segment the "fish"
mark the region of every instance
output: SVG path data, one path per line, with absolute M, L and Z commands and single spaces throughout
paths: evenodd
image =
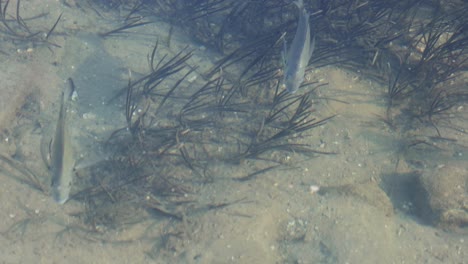
M 68 78 L 67 84 L 62 92 L 60 108 L 54 136 L 50 148 L 50 154 L 51 190 L 53 199 L 59 204 L 63 204 L 67 202 L 69 198 L 74 172 L 75 159 L 74 159 L 72 147 L 71 133 L 68 122 L 67 113 L 75 88 L 72 78 Z
M 315 45 L 315 36 L 311 42 L 311 37 L 309 19 L 309 15 L 304 7 L 303 0 L 298 0 L 293 3 L 299 8 L 299 19 L 295 35 L 290 48 L 286 54 L 286 41 L 284 41 L 283 61 L 284 61 L 284 78 L 283 82 L 287 90 L 291 93 L 295 93 L 303 82 L 304 80 L 305 70 L 313 53 Z M 284 55 L 287 54 L 286 58 Z

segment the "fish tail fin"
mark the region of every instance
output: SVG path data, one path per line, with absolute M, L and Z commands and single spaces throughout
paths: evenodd
M 310 15 L 306 9 L 305 9 L 303 0 L 297 0 L 293 2 L 298 8 L 300 13 L 304 14 L 303 15 L 306 19 L 306 23 L 310 23 L 308 22 L 309 20 L 309 15 Z
M 294 4 L 300 9 L 302 9 L 304 6 L 303 0 L 297 0 L 293 2 L 295 3 Z

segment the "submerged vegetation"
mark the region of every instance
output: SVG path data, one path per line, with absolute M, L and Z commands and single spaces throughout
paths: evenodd
M 121 104 L 125 120 L 103 144 L 110 157 L 77 172 L 80 176 L 71 199 L 84 204 L 84 211 L 72 214 L 83 222 L 86 232 L 95 231 L 99 234 L 108 229 L 117 229 L 159 217 L 166 217 L 186 225 L 187 218 L 196 213 L 222 208 L 242 201 L 197 202 L 196 194 L 204 186 L 223 177 L 240 183 L 248 182 L 269 171 L 294 167 L 288 159 L 293 155 L 305 158 L 336 153 L 312 145 L 306 139 L 317 137 L 322 126 L 335 115 L 320 115 L 321 99 L 315 92 L 326 83 L 308 79 L 297 94 L 290 94 L 282 86 L 281 54 L 284 41 L 291 42 L 296 24 L 296 11 L 289 1 L 281 0 L 242 1 L 228 0 L 210 0 L 178 1 L 174 0 L 92 1 L 74 1 L 81 10 L 111 14 L 117 25 L 113 28 L 98 28 L 98 37 L 108 39 L 140 33 L 160 19 L 169 22 L 171 27 L 166 38 L 159 38 L 153 48 L 148 51 L 148 71 L 136 77 L 128 76 L 127 85 L 118 91 L 113 98 L 107 98 L 109 104 Z M 333 65 L 362 74 L 382 84 L 386 89 L 380 91 L 386 105 L 386 113 L 378 118 L 401 138 L 396 167 L 409 151 L 439 150 L 441 145 L 457 145 L 456 140 L 444 135 L 452 130 L 465 134 L 467 130 L 457 122 L 467 118 L 456 109 L 464 106 L 468 99 L 466 80 L 468 65 L 468 6 L 459 9 L 436 1 L 429 3 L 417 0 L 395 1 L 348 1 L 335 0 L 331 1 L 303 1 L 311 14 L 310 19 L 316 46 L 308 70 Z M 0 34 L 14 43 L 25 42 L 54 46 L 49 37 L 60 27 L 61 15 L 48 30 L 33 30 L 25 23 L 36 18 L 21 18 L 18 0 L 16 16 L 8 15 L 10 1 L 0 1 Z M 208 70 L 193 62 L 194 51 L 190 45 L 177 50 L 170 45 L 174 27 L 179 28 L 220 56 Z M 23 168 L 13 159 L 0 155 L 1 165 L 26 176 L 25 182 L 43 192 L 48 191 L 31 171 Z M 222 166 L 238 168 L 238 173 L 232 175 Z M 175 231 L 166 235 L 180 235 Z
M 171 57 L 164 55 L 159 61 L 155 61 L 158 45 L 157 43 L 150 56 L 150 72 L 136 80 L 129 80 L 125 93 L 126 97 L 125 113 L 127 125 L 113 133 L 106 144 L 114 156 L 91 171 L 87 188 L 75 197 L 88 203 L 92 212 L 102 212 L 98 215 L 92 214 L 90 222 L 105 225 L 99 219 L 106 210 L 99 209 L 122 203 L 127 207 L 129 202 L 143 211 L 152 210 L 180 219 L 190 214 L 187 206 L 194 207 L 191 203 L 180 203 L 179 199 L 190 193 L 196 193 L 196 189 L 202 185 L 217 178 L 213 168 L 225 164 L 241 165 L 246 159 L 255 159 L 276 164 L 283 164 L 284 160 L 272 157 L 273 152 L 291 152 L 307 154 L 324 153 L 316 150 L 310 146 L 296 141 L 330 118 L 318 119 L 313 116 L 312 102 L 309 94 L 291 95 L 279 88 L 279 76 L 274 72 L 257 67 L 258 71 L 233 83 L 218 74 L 196 88 L 197 83 L 191 83 L 186 80 L 196 69 L 186 66 L 192 52 L 187 49 L 182 50 Z M 258 174 L 266 169 L 262 168 L 249 174 Z M 104 221 L 108 223 L 111 217 L 107 216 Z M 243 177 L 244 182 L 250 177 Z
M 43 13 L 30 17 L 22 17 L 20 13 L 22 8 L 20 0 L 17 0 L 15 6 L 10 5 L 10 0 L 5 1 L 0 1 L 0 35 L 3 39 L 7 40 L 6 43 L 10 42 L 14 43 L 17 47 L 25 47 L 42 46 L 44 45 L 50 48 L 59 46 L 51 41 L 51 37 L 61 19 L 61 14 L 56 20 L 54 24 L 47 29 L 38 29 L 35 27 L 30 27 L 29 24 L 34 24 L 39 19 L 48 15 L 47 13 Z M 3 54 L 9 54 L 8 50 L 0 50 Z
M 439 136 L 436 117 L 442 115 L 465 101 L 467 93 L 460 84 L 453 81 L 467 70 L 467 20 L 465 14 L 467 10 L 466 4 L 457 8 L 456 1 L 445 3 L 439 1 L 428 3 L 416 0 L 398 1 L 337 1 L 305 1 L 306 9 L 310 10 L 312 32 L 316 39 L 316 50 L 310 64 L 315 68 L 322 67 L 332 64 L 338 64 L 342 67 L 358 71 L 388 85 L 387 95 L 388 109 L 386 118 L 388 122 L 398 122 L 400 114 L 410 114 L 415 127 L 420 121 L 433 127 Z M 128 17 L 138 14 L 140 19 L 150 20 L 163 17 L 171 22 L 175 26 L 179 26 L 199 41 L 221 53 L 226 55 L 206 76 L 211 77 L 222 68 L 229 75 L 229 65 L 241 63 L 247 66 L 246 72 L 254 65 L 276 64 L 276 68 L 280 68 L 279 63 L 284 37 L 289 44 L 294 36 L 284 32 L 294 32 L 296 21 L 294 6 L 285 0 L 239 2 L 227 0 L 201 0 L 188 2 L 182 1 L 135 1 L 125 4 L 117 1 L 114 6 L 128 10 Z
M 120 91 L 119 96 L 126 96 L 125 114 L 127 123 L 125 127 L 114 132 L 107 143 L 116 154 L 108 168 L 118 168 L 118 173 L 109 169 L 103 178 L 94 176 L 90 183 L 92 196 L 85 190 L 77 196 L 99 207 L 131 201 L 144 210 L 155 209 L 164 214 L 182 219 L 194 205 L 177 200 L 185 194 L 195 193 L 200 184 L 217 179 L 213 167 L 221 163 L 242 165 L 245 160 L 253 159 L 266 162 L 264 166 L 237 179 L 243 182 L 286 163 L 273 153 L 330 154 L 312 148 L 301 140 L 332 117 L 314 117 L 315 88 L 325 84 L 307 83 L 308 88 L 299 95 L 290 95 L 281 87 L 282 75 L 280 61 L 283 41 L 290 41 L 296 25 L 295 9 L 288 1 L 257 1 L 202 0 L 198 1 L 148 1 L 114 2 L 106 7 L 120 12 L 123 25 L 100 34 L 103 38 L 128 33 L 163 17 L 172 24 L 165 44 L 170 46 L 173 27 L 180 27 L 194 38 L 223 55 L 207 72 L 190 63 L 191 53 L 189 46 L 173 55 L 161 55 L 157 58 L 159 41 L 149 56 L 149 73 L 135 80 L 129 79 L 127 88 Z M 365 74 L 387 86 L 385 97 L 387 105 L 386 115 L 380 118 L 404 139 L 410 137 L 416 140 L 402 140 L 401 155 L 418 146 L 435 146 L 437 141 L 451 142 L 444 138 L 439 126 L 460 131 L 465 129 L 451 124 L 453 109 L 467 102 L 468 91 L 458 81 L 457 77 L 466 72 L 468 56 L 467 20 L 463 15 L 468 9 L 457 10 L 453 7 L 412 1 L 329 1 L 323 2 L 305 1 L 306 9 L 311 11 L 312 34 L 316 37 L 316 49 L 310 65 L 317 68 L 333 65 Z M 419 135 L 415 132 L 422 127 L 434 128 L 435 133 L 425 132 Z M 204 78 L 191 83 L 187 80 L 196 72 Z M 97 9 L 102 8 L 103 3 L 87 3 Z M 99 202 L 90 197 L 100 196 Z M 101 211 L 91 207 L 91 212 Z

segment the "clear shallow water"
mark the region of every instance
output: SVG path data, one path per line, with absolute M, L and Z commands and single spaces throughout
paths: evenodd
M 268 165 L 259 160 L 243 160 L 234 165 L 215 161 L 207 167 L 209 179 L 192 172 L 182 163 L 166 169 L 176 177 L 193 180 L 191 188 L 184 190 L 186 194 L 174 200 L 128 190 L 136 196 L 119 201 L 110 188 L 106 199 L 120 202 L 100 207 L 83 200 L 73 200 L 63 206 L 55 205 L 47 193 L 34 190 L 31 186 L 4 175 L 3 211 L 8 215 L 8 220 L 2 227 L 1 243 L 6 262 L 33 263 L 39 259 L 44 262 L 155 263 L 177 262 L 182 263 L 368 263 L 436 262 L 442 259 L 449 263 L 463 263 L 467 246 L 463 235 L 442 231 L 420 219 L 414 193 L 419 175 L 432 171 L 446 175 L 459 175 L 459 171 L 466 171 L 464 148 L 442 140 L 437 142 L 445 151 L 423 144 L 405 150 L 407 140 L 420 140 L 419 135 L 434 135 L 433 128 L 421 129 L 412 137 L 391 128 L 379 119 L 387 110 L 382 98 L 385 87 L 369 80 L 361 74 L 332 67 L 312 70 L 312 78 L 329 84 L 317 90 L 314 117 L 321 118 L 337 114 L 333 119 L 296 140 L 320 150 L 336 153 L 310 158 L 296 153 L 284 154 L 272 152 L 268 157 L 282 161 L 286 166 L 258 175 L 248 182 L 232 181 Z M 26 75 L 39 83 L 73 76 L 78 89 L 77 116 L 73 122 L 78 150 L 86 156 L 116 129 L 125 126 L 124 97 L 110 104 L 101 104 L 128 82 L 127 68 L 135 71 L 134 79 L 148 71 L 147 55 L 151 52 L 154 39 L 146 37 L 138 38 L 138 34 L 106 39 L 96 38 L 94 24 L 101 19 L 91 13 L 83 21 L 79 11 L 64 8 L 65 14 L 80 22 L 80 33 L 62 38 L 64 54 L 54 54 L 61 63 L 57 70 L 44 70 L 42 75 Z M 16 150 L 25 156 L 25 164 L 45 179 L 48 175 L 38 153 L 41 135 L 30 131 L 20 134 L 14 132 Z M 116 168 L 102 166 L 93 171 L 78 173 L 74 191 L 78 192 L 92 184 L 114 188 L 113 182 L 99 181 L 95 179 L 115 179 L 106 174 Z M 56 93 L 50 92 L 35 100 L 53 124 Z M 200 44 L 176 37 L 171 41 L 178 46 L 190 45 L 197 50 L 197 64 L 207 63 L 201 67 L 208 68 L 213 60 L 208 54 L 204 61 Z M 171 125 L 170 109 L 178 109 L 187 99 L 181 98 L 172 99 L 165 109 L 169 111 L 156 121 L 161 126 Z M 50 53 L 44 47 L 19 64 L 41 63 L 48 65 Z M 204 83 L 199 74 L 195 84 L 185 82 L 181 94 L 191 95 L 195 86 Z M 34 128 L 35 117 L 18 117 L 18 123 Z M 141 210 L 134 205 L 152 200 L 155 210 Z M 162 25 L 154 34 L 162 39 L 167 35 L 167 25 Z M 156 58 L 179 51 L 162 47 Z M 466 141 L 466 135 L 445 131 L 460 142 Z M 154 182 L 165 171 L 157 167 Z M 184 220 L 176 219 L 182 211 L 187 215 Z M 59 91 L 62 84 L 57 81 L 53 91 Z M 9 58 L 9 67 L 19 62 Z M 314 192 L 312 186 L 319 186 L 320 192 Z M 52 103 L 41 106 L 41 100 Z M 180 136 L 189 132 L 181 129 Z M 20 131 L 13 125 L 11 131 Z

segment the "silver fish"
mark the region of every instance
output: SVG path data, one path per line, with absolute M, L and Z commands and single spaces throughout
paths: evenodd
M 315 38 L 311 41 L 309 19 L 309 15 L 304 7 L 303 0 L 299 0 L 294 2 L 300 11 L 298 24 L 295 36 L 286 57 L 284 59 L 284 84 L 289 92 L 294 93 L 296 92 L 304 80 L 305 70 L 308 64 L 314 50 Z M 286 54 L 286 45 L 284 41 L 284 51 L 283 55 Z
M 68 78 L 68 84 L 62 93 L 60 109 L 57 123 L 55 133 L 50 151 L 51 153 L 51 173 L 52 179 L 51 183 L 52 191 L 52 196 L 55 201 L 60 204 L 64 204 L 69 198 L 70 191 L 74 172 L 74 165 L 75 161 L 73 156 L 73 152 L 71 142 L 71 136 L 67 120 L 67 110 L 71 100 L 71 98 L 75 88 L 72 79 Z

